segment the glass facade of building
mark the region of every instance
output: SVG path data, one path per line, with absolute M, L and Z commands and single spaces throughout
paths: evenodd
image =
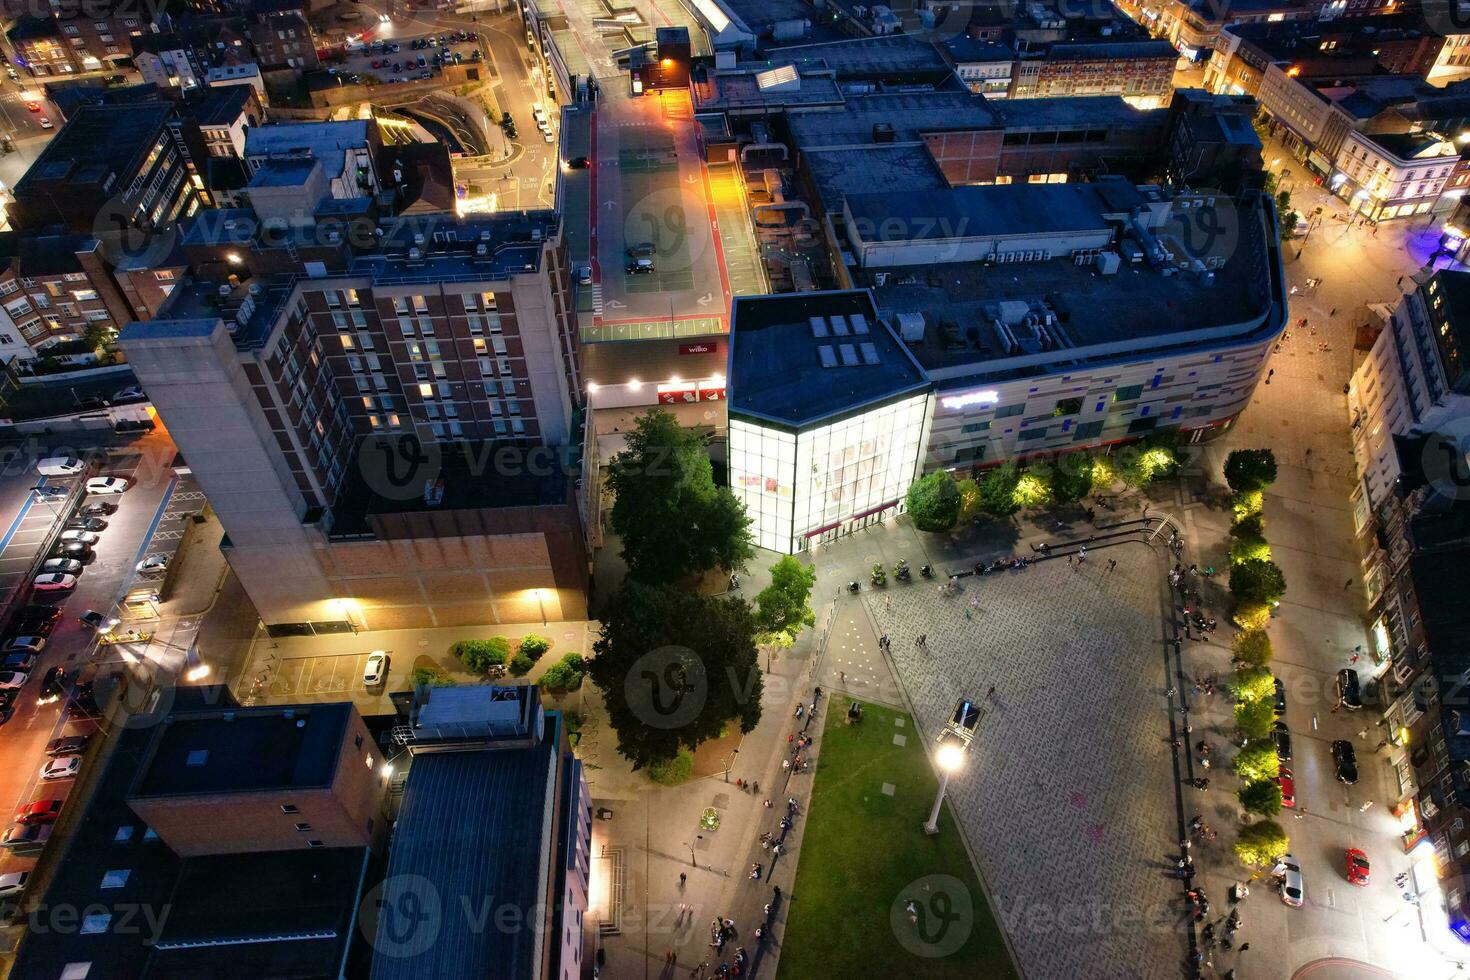
M 797 433 L 732 416 L 729 423 L 730 481 L 735 494 L 746 506 L 757 546 L 784 553 L 804 551 L 814 544 L 900 512 L 905 492 L 916 475 L 929 398 L 922 393 L 828 424 L 819 424 Z

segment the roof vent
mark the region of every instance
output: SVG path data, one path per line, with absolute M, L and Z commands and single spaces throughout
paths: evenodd
M 208 760 L 209 754 L 208 750 L 202 749 L 198 750 L 191 750 L 187 755 L 185 765 L 191 767 L 201 767 L 205 765 Z
M 827 325 L 824 317 L 814 316 L 809 318 L 810 325 L 812 334 L 814 338 L 825 338 L 829 336 Z
M 837 367 L 837 359 L 834 351 L 832 347 L 828 345 L 822 345 L 817 348 L 820 362 L 823 368 L 833 368 Z
M 833 336 L 849 336 L 848 324 L 846 317 L 842 315 L 835 315 L 828 318 Z
M 875 344 L 866 342 L 859 345 L 863 363 L 867 365 L 876 365 L 880 363 L 880 359 Z
M 838 348 L 843 366 L 856 366 L 858 363 L 858 356 L 853 344 L 840 344 Z
M 896 136 L 894 128 L 891 123 L 879 122 L 874 124 L 872 132 L 874 143 L 891 143 L 895 142 Z
M 855 335 L 867 335 L 870 331 L 864 315 L 860 313 L 852 313 L 848 315 L 848 320 Z

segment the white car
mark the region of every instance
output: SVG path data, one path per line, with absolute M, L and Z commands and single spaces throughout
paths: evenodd
M 23 871 L 0 875 L 0 898 L 19 896 L 24 890 L 31 872 Z
M 27 681 L 29 676 L 27 673 L 18 671 L 4 671 L 0 673 L 0 689 L 18 689 L 24 686 Z
M 49 118 L 43 115 L 39 119 L 39 124 L 43 130 L 49 130 L 53 128 L 53 123 Z
M 111 400 L 117 402 L 132 401 L 142 399 L 146 397 L 140 386 L 128 386 L 114 393 Z
M 372 687 L 382 682 L 385 678 L 388 665 L 388 655 L 386 651 L 377 650 L 371 652 L 365 664 L 363 677 L 365 686 Z
M 96 477 L 87 480 L 85 489 L 88 494 L 121 494 L 129 488 L 129 483 L 127 479 L 115 477 Z
M 168 554 L 154 554 L 147 556 L 137 564 L 136 569 L 137 573 L 153 573 L 165 571 L 168 567 L 169 559 Z
M 78 755 L 70 755 L 50 759 L 40 770 L 40 779 L 48 781 L 72 778 L 78 774 L 82 761 L 82 757 Z
M 73 475 L 80 473 L 86 468 L 85 462 L 75 456 L 59 456 L 42 459 L 36 465 L 37 472 L 43 476 L 54 477 Z
M 57 573 L 77 575 L 82 571 L 83 567 L 79 560 L 67 558 L 52 558 L 43 561 L 40 569 L 40 573 Z
M 96 533 L 79 529 L 69 529 L 63 531 L 58 539 L 62 542 L 74 542 L 90 546 L 96 544 L 100 539 Z
M 32 583 L 34 590 L 45 592 L 67 591 L 72 589 L 76 586 L 77 580 L 73 575 L 55 573 L 36 576 Z
M 1300 866 L 1292 855 L 1288 854 L 1282 857 L 1274 870 L 1280 881 L 1279 888 L 1282 901 L 1289 906 L 1296 908 L 1302 907 L 1304 902 L 1304 882 L 1301 872 Z

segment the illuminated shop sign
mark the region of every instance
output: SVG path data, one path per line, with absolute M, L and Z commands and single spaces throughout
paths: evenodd
M 987 389 L 967 392 L 941 398 L 941 405 L 946 409 L 958 410 L 974 405 L 993 405 L 998 403 L 1000 394 L 996 391 Z

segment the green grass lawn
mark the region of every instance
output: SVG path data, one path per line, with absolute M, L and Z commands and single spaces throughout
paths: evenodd
M 1001 978 L 1018 976 L 946 805 L 937 837 L 927 837 L 922 830 L 938 785 L 911 719 L 901 712 L 864 703 L 864 721 L 854 727 L 844 723 L 849 699 L 837 696 L 829 708 L 826 728 L 819 743 L 814 795 L 806 817 L 799 867 L 781 950 L 779 975 L 786 978 L 849 977 Z M 917 926 L 911 922 L 904 906 L 912 898 L 923 913 Z M 952 876 L 955 881 L 923 883 L 927 876 Z M 905 745 L 894 745 L 894 735 L 905 735 Z M 892 796 L 883 792 L 884 783 L 893 785 Z

